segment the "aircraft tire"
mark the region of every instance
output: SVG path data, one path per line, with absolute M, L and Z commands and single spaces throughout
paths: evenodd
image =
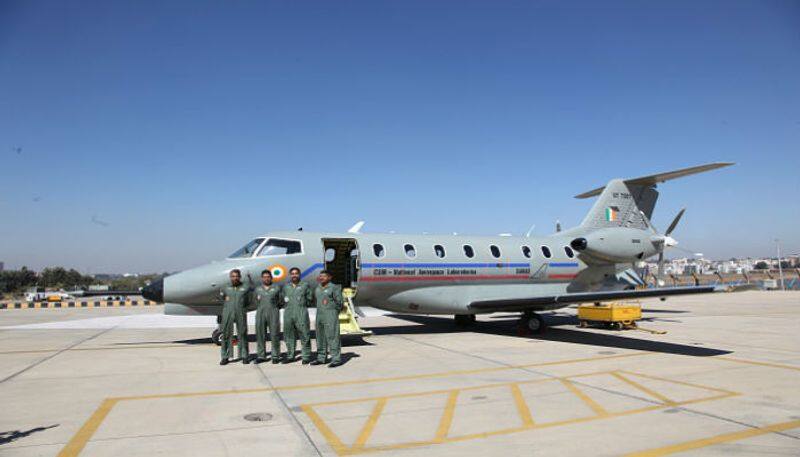
M 211 342 L 218 346 L 221 346 L 221 340 L 222 332 L 218 329 L 214 329 L 211 335 Z
M 467 314 L 465 315 L 454 315 L 454 322 L 457 327 L 468 327 L 474 325 L 476 321 L 476 316 L 473 314 Z
M 543 333 L 546 329 L 546 324 L 542 317 L 535 313 L 524 313 L 520 321 L 520 326 L 524 329 L 526 333 L 539 334 Z

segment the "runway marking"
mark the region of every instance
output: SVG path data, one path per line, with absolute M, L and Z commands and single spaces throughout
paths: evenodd
M 287 391 L 389 382 L 424 379 L 513 370 L 523 368 L 550 366 L 578 363 L 603 361 L 613 359 L 642 356 L 654 354 L 647 352 L 636 352 L 627 354 L 622 354 L 600 357 L 592 357 L 545 362 L 520 365 L 449 371 L 424 374 L 345 381 L 287 386 L 277 386 L 273 388 L 260 388 L 233 390 L 219 390 L 213 391 L 114 397 L 105 399 L 93 414 L 59 453 L 58 457 L 73 457 L 79 455 L 115 404 L 121 401 L 129 401 L 174 398 L 183 398 L 263 392 L 278 391 Z M 346 448 L 330 430 L 318 415 L 313 411 L 309 416 L 334 450 Z M 106 406 L 108 410 L 97 416 Z M 306 407 L 301 408 L 308 414 Z M 95 417 L 99 418 L 95 424 Z M 334 404 L 340 402 L 328 402 Z
M 458 396 L 460 391 L 458 390 L 452 390 L 449 394 L 445 408 L 441 418 L 439 426 L 436 433 L 434 441 L 439 442 L 444 442 L 447 438 L 452 422 L 456 406 Z
M 658 457 L 701 448 L 727 442 L 736 441 L 766 434 L 784 431 L 800 427 L 800 420 L 791 421 L 773 424 L 761 427 L 753 428 L 737 432 L 728 433 L 700 439 L 685 442 L 653 449 L 627 454 L 627 457 Z
M 94 434 L 110 412 L 119 400 L 117 399 L 106 399 L 101 404 L 84 424 L 59 453 L 57 457 L 75 456 L 79 454 L 85 446 L 88 441 Z
M 362 429 L 356 441 L 353 446 L 355 448 L 363 448 L 373 431 L 378 419 L 382 413 L 387 401 L 386 397 L 377 401 L 369 418 Z
M 669 405 L 673 405 L 676 403 L 674 401 L 661 394 L 638 383 L 628 378 L 617 372 L 612 374 L 612 376 L 641 391 L 651 396 L 660 400 L 665 404 Z
M 530 410 L 518 384 L 512 384 L 511 389 L 515 404 L 517 408 L 518 413 L 522 421 L 522 426 L 532 426 L 534 423 Z
M 590 397 L 583 391 L 573 384 L 574 383 L 565 378 L 561 378 L 559 381 L 593 410 L 596 415 L 600 417 L 604 417 L 609 415 L 608 411 L 606 410 L 594 400 Z
M 791 370 L 800 371 L 800 366 L 789 365 L 777 363 L 751 360 L 742 359 L 727 357 L 713 357 L 714 359 L 718 359 L 737 363 L 764 366 L 775 368 L 787 369 Z
M 390 450 L 396 450 L 483 438 L 520 432 L 528 430 L 553 427 L 623 416 L 661 409 L 740 395 L 739 393 L 711 387 L 647 375 L 635 372 L 623 372 L 615 370 L 596 372 L 560 377 L 513 382 L 496 383 L 462 388 L 433 390 L 429 391 L 315 403 L 302 405 L 301 409 L 305 412 L 337 455 L 351 455 Z M 616 412 L 609 412 L 593 399 L 584 391 L 576 386 L 573 380 L 581 378 L 618 375 L 625 379 L 629 376 L 636 376 L 683 385 L 688 385 L 714 394 L 679 402 L 670 400 L 666 396 L 647 388 L 657 398 L 665 400 L 652 405 Z M 435 436 L 431 439 L 409 441 L 404 443 L 367 445 L 371 431 L 388 401 L 395 399 L 446 394 L 448 395 Z M 460 392 L 505 387 L 509 387 L 522 425 L 514 427 L 455 436 L 450 436 L 450 430 L 457 411 L 457 400 Z M 563 384 L 565 388 L 589 406 L 592 412 L 589 416 L 551 422 L 534 423 L 519 386 L 525 384 L 555 382 Z M 376 404 L 357 440 L 351 445 L 346 445 L 316 411 L 316 408 L 347 404 L 373 402 L 380 402 L 380 407 Z

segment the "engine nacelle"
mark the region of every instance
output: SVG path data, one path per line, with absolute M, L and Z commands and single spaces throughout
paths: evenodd
M 571 241 L 570 246 L 581 254 L 600 260 L 616 263 L 630 263 L 647 258 L 658 253 L 658 249 L 651 240 L 651 234 L 643 230 L 630 228 L 608 228 L 594 231 L 582 237 L 576 238 Z

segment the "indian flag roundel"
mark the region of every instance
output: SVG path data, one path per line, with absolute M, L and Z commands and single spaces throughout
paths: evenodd
M 272 273 L 273 281 L 279 281 L 283 279 L 286 275 L 287 271 L 285 267 L 279 264 L 275 264 L 268 267 L 268 270 Z

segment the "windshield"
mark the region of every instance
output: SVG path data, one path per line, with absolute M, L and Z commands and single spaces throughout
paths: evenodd
M 264 240 L 264 238 L 256 238 L 235 252 L 228 256 L 228 258 L 240 258 L 251 257 L 252 255 L 261 244 Z
M 298 254 L 302 252 L 302 247 L 300 241 L 291 240 L 277 239 L 271 238 L 264 246 L 259 254 L 261 256 L 268 256 L 283 255 Z

